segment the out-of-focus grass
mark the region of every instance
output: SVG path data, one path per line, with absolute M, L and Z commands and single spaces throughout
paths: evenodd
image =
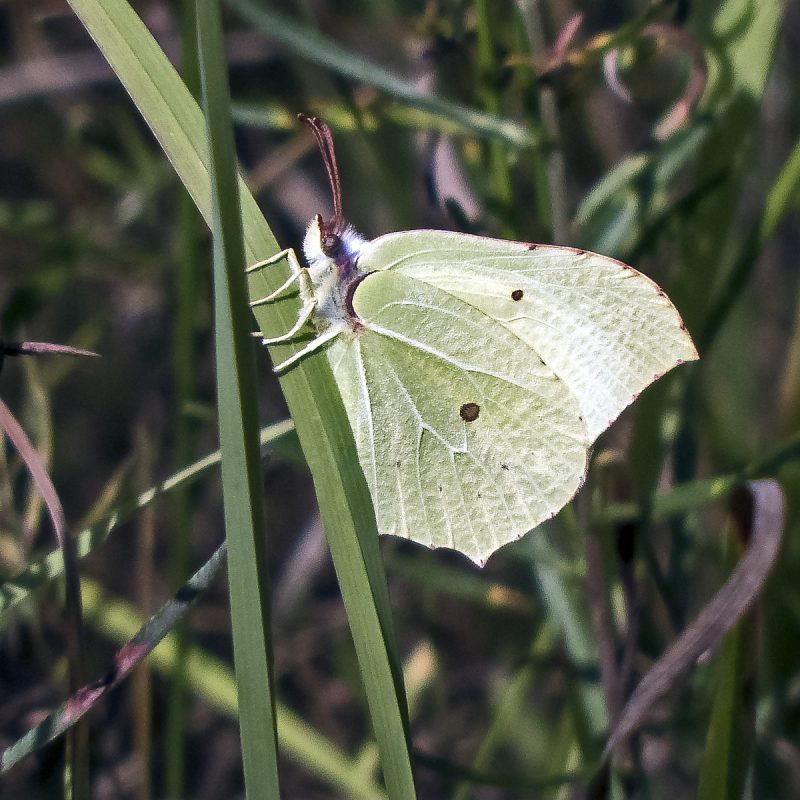
M 423 12 L 404 3 L 319 4 L 298 19 L 286 5 L 236 2 L 227 21 L 230 31 L 257 25 L 269 54 L 268 69 L 252 62 L 231 72 L 239 154 L 246 173 L 269 175 L 258 196 L 283 245 L 296 245 L 310 215 L 329 210 L 323 173 L 291 124 L 297 110 L 328 118 L 338 140 L 346 215 L 369 237 L 397 227 L 461 227 L 528 241 L 552 236 L 631 262 L 666 288 L 700 345 L 701 360 L 650 389 L 596 446 L 593 471 L 575 510 L 495 556 L 481 573 L 448 554 L 424 552 L 390 541 L 384 543 L 401 651 L 417 640 L 431 640 L 438 667 L 417 699 L 412 732 L 420 757 L 416 780 L 418 797 L 483 796 L 465 777 L 500 784 L 503 797 L 527 797 L 542 781 L 578 771 L 600 752 L 609 720 L 598 645 L 604 635 L 627 678 L 623 695 L 703 606 L 732 565 L 725 505 L 733 487 L 744 477 L 781 477 L 791 512 L 783 552 L 760 606 L 714 658 L 699 665 L 686 684 L 657 705 L 646 729 L 632 740 L 611 785 L 658 797 L 723 796 L 746 775 L 752 796 L 792 797 L 800 791 L 790 770 L 797 738 L 795 641 L 800 633 L 797 527 L 797 351 L 787 346 L 800 315 L 794 265 L 797 197 L 797 57 L 783 3 L 702 0 L 678 18 L 669 4 L 612 19 L 588 3 L 576 6 L 587 15 L 564 60 L 539 81 L 542 62 L 566 21 L 559 6 L 535 1 L 428 5 Z M 0 387 L 36 440 L 52 448 L 51 465 L 71 518 L 130 506 L 129 465 L 135 421 L 166 434 L 157 451 L 171 453 L 175 428 L 156 424 L 171 404 L 168 336 L 174 316 L 169 295 L 175 186 L 168 166 L 117 87 L 111 86 L 5 108 L 0 154 L 7 179 L 0 201 L 3 336 L 36 329 L 36 338 L 73 341 L 106 352 L 102 368 L 44 363 L 26 375 L 7 363 Z M 275 638 L 278 695 L 343 750 L 361 752 L 373 785 L 376 760 L 360 700 L 364 691 L 327 566 L 304 566 L 311 587 Z M 0 463 L 0 542 L 8 576 L 47 554 L 37 502 L 6 450 Z M 658 119 L 676 100 L 686 54 L 640 32 L 649 13 L 689 34 L 705 54 L 709 81 L 702 102 L 678 132 L 661 141 L 651 134 Z M 273 569 L 281 572 L 311 504 L 308 481 L 284 448 L 267 461 L 267 504 L 275 523 Z M 194 303 L 196 346 L 192 367 L 199 403 L 180 409 L 205 453 L 213 449 L 208 288 L 200 282 Z M 36 662 L 45 676 L 59 648 L 42 644 L 54 626 L 55 594 L 23 592 L 18 605 L 3 617 L 12 664 L 25 637 L 36 639 Z M 103 545 L 98 540 L 85 566 L 116 593 L 130 591 L 125 527 Z M 195 548 L 219 542 L 219 501 L 209 480 L 187 497 Z M 613 97 L 603 78 L 597 35 L 619 36 L 623 80 L 636 89 L 632 105 Z M 587 535 L 598 536 L 605 596 L 587 596 Z M 262 413 L 273 421 L 286 412 L 266 363 L 262 365 Z M 336 414 L 336 399 L 314 378 L 293 388 Z M 309 794 L 305 775 L 292 767 L 283 777 L 286 797 Z M 530 64 L 530 21 L 542 17 L 544 48 Z M 195 612 L 194 627 L 207 637 L 217 596 Z M 31 762 L 8 777 L 23 794 L 37 778 Z M 189 715 L 186 729 L 213 752 L 215 735 Z M 293 321 L 289 308 L 259 320 L 279 334 Z M 599 602 L 609 609 L 611 630 L 598 631 L 590 613 Z M 196 793 L 206 765 L 191 764 L 184 791 Z M 171 516 L 159 505 L 159 540 L 171 536 Z M 97 774 L 114 773 L 120 753 L 97 766 Z M 536 795 L 562 797 L 568 788 L 556 784 Z M 34 694 L 35 682 L 18 681 L 16 695 Z M 563 157 L 563 179 L 552 169 L 554 152 Z M 342 792 L 341 771 L 323 797 Z M 252 256 L 265 257 L 267 244 L 251 242 Z M 162 477 L 175 472 L 171 458 L 156 469 Z M 258 172 L 276 151 L 286 160 Z

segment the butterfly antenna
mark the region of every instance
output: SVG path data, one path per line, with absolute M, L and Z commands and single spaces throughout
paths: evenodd
M 332 134 L 327 124 L 317 117 L 309 117 L 302 113 L 298 115 L 298 119 L 309 127 L 314 135 L 321 153 L 328 176 L 332 194 L 334 214 L 333 225 L 334 232 L 341 233 L 344 227 L 341 198 L 341 187 Z

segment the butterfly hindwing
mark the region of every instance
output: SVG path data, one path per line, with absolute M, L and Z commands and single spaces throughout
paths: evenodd
M 353 336 L 341 336 L 327 349 L 355 435 L 359 456 L 372 493 L 380 532 L 404 536 L 431 546 L 456 548 L 481 563 L 500 545 L 517 538 L 559 510 L 577 490 L 585 471 L 588 438 L 577 400 L 563 381 L 521 339 L 477 309 L 441 289 L 397 272 L 386 271 L 366 277 L 353 297 L 354 310 L 364 326 Z

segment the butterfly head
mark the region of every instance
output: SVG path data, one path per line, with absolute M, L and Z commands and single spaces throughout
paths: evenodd
M 350 274 L 357 271 L 356 262 L 366 242 L 350 225 L 337 226 L 336 220 L 327 223 L 318 213 L 309 224 L 304 238 L 303 249 L 312 282 L 317 286 L 332 275 L 341 280 L 347 280 Z
M 321 119 L 300 114 L 299 119 L 310 128 L 318 144 L 329 180 L 333 203 L 333 218 L 325 221 L 318 213 L 312 220 L 308 227 L 304 240 L 303 248 L 312 282 L 318 287 L 331 281 L 346 286 L 357 274 L 357 260 L 366 242 L 342 217 L 341 187 L 331 131 Z

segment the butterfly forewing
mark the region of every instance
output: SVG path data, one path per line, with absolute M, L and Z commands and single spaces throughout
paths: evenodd
M 396 272 L 384 271 L 368 276 L 356 290 L 352 305 L 363 325 L 357 336 L 338 338 L 327 351 L 355 434 L 360 459 L 373 496 L 380 532 L 404 536 L 428 545 L 456 548 L 481 564 L 500 545 L 517 538 L 559 510 L 577 490 L 585 471 L 588 437 L 576 396 L 524 341 L 500 324 L 488 324 L 485 313 L 434 285 Z
M 647 385 L 680 362 L 697 358 L 697 354 L 678 314 L 664 293 L 650 279 L 617 261 L 595 254 L 566 248 L 533 245 L 439 231 L 410 231 L 385 235 L 373 241 L 358 263 L 362 270 L 388 270 L 408 277 L 420 284 L 433 286 L 483 314 L 485 327 L 500 326 L 516 336 L 566 383 L 582 410 L 592 442 Z

